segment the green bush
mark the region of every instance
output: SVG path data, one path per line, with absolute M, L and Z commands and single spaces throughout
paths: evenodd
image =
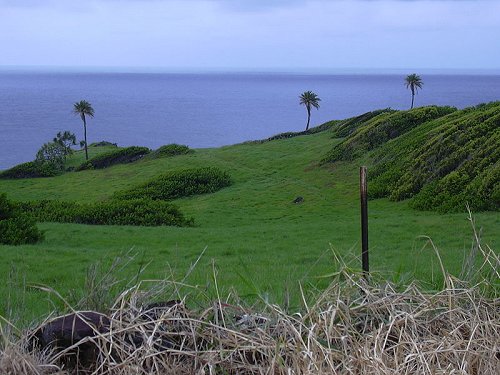
M 370 160 L 374 164 L 369 170 L 369 195 L 371 199 L 385 197 L 397 201 L 412 198 L 410 205 L 416 209 L 449 212 L 465 211 L 467 204 L 473 211 L 500 210 L 500 102 L 493 102 L 459 110 L 448 107 L 422 107 L 407 111 L 387 111 L 375 116 L 370 116 L 354 126 L 341 122 L 335 127 L 334 133 L 348 137 L 332 149 L 322 162 L 354 159 L 360 157 Z
M 38 229 L 33 219 L 19 211 L 15 205 L 7 199 L 6 194 L 0 194 L 0 244 L 15 245 L 36 243 L 43 238 L 43 234 Z
M 260 144 L 275 140 L 286 139 L 304 135 L 309 135 L 331 130 L 334 137 L 345 137 L 353 132 L 357 127 L 357 126 L 382 113 L 389 112 L 396 112 L 388 108 L 385 109 L 369 112 L 362 115 L 343 120 L 334 120 L 326 122 L 318 126 L 309 129 L 305 131 L 280 133 L 263 140 L 244 142 L 246 144 Z
M 157 202 L 146 199 L 138 199 L 134 200 L 119 201 L 117 200 L 92 203 L 80 203 L 52 200 L 48 200 L 25 202 L 21 202 L 17 204 L 20 210 L 26 214 L 39 221 L 101 225 L 124 225 L 147 226 L 160 226 L 164 225 L 173 226 L 189 226 L 193 224 L 193 220 L 185 218 L 177 206 L 171 204 L 166 202 Z
M 115 197 L 119 199 L 129 199 L 148 198 L 156 200 L 170 200 L 199 194 L 212 193 L 230 185 L 231 182 L 229 174 L 214 167 L 204 167 L 206 168 L 191 169 L 175 171 L 160 176 L 150 181 L 128 190 L 115 193 Z
M 123 148 L 104 153 L 94 157 L 90 159 L 76 168 L 76 172 L 77 171 L 92 169 L 101 169 L 109 167 L 113 165 L 120 164 L 130 163 L 138 160 L 149 153 L 150 153 L 150 149 L 146 147 L 130 146 L 132 147 Z
M 95 142 L 90 144 L 89 147 L 106 147 L 108 146 L 113 147 L 117 147 L 117 143 L 113 143 L 108 141 L 101 141 L 99 142 Z
M 62 145 L 56 142 L 50 142 L 44 144 L 38 151 L 36 155 L 35 163 L 40 165 L 44 164 L 48 164 L 56 170 L 63 171 L 64 169 L 64 164 L 66 160 L 66 151 Z
M 58 175 L 62 173 L 62 171 L 54 165 L 50 163 L 43 163 L 32 161 L 17 165 L 7 170 L 0 172 L 0 178 L 5 179 L 18 179 L 27 178 L 48 177 L 52 177 Z
M 182 155 L 192 153 L 195 151 L 191 149 L 188 146 L 176 144 L 169 144 L 160 147 L 149 154 L 149 157 L 152 158 L 169 157 L 178 155 Z
M 368 175 L 370 182 L 368 185 L 368 196 L 372 199 L 387 197 L 392 191 L 396 189 L 397 183 L 402 172 L 396 168 L 388 168 L 385 164 L 377 167 L 380 168 L 370 169 Z M 376 178 L 372 180 L 374 176 L 378 176 Z
M 500 101 L 465 109 L 423 124 L 400 137 L 396 140 L 387 142 L 372 153 L 375 164 L 370 173 L 371 179 L 369 192 L 372 197 L 388 197 L 392 200 L 414 199 L 409 203 L 413 208 L 443 212 L 464 211 L 467 203 L 473 211 L 492 210 L 500 210 L 499 194 L 500 188 Z
M 1 193 L 0 196 L 0 220 L 4 220 L 9 219 L 15 216 L 16 211 L 16 207 L 14 203 L 7 199 L 7 197 L 5 193 Z
M 350 118 L 345 120 L 337 121 L 332 129 L 334 134 L 334 137 L 339 138 L 343 138 L 349 136 L 356 131 L 359 126 L 361 126 L 373 118 L 383 113 L 393 113 L 397 111 L 388 108 L 384 109 L 368 112 L 358 116 Z
M 500 162 L 496 166 L 483 172 L 473 180 L 468 176 L 456 171 L 452 172 L 442 179 L 433 182 L 423 187 L 410 203 L 411 207 L 422 210 L 434 210 L 440 212 L 464 212 L 467 204 L 472 211 L 500 210 Z
M 355 122 L 355 128 L 352 128 L 352 124 L 340 129 L 338 134 L 344 134 L 350 130 L 354 131 L 346 139 L 334 147 L 324 158 L 323 162 L 331 162 L 343 160 L 349 161 L 361 156 L 385 143 L 402 135 L 422 124 L 449 114 L 457 110 L 451 107 L 444 107 L 430 106 L 428 107 L 422 107 L 407 111 L 383 111 L 377 115 L 375 111 L 373 116 L 367 116 L 368 120 L 361 125 Z

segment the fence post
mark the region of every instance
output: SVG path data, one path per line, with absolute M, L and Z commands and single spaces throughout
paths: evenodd
M 362 267 L 363 273 L 365 278 L 368 279 L 369 273 L 369 267 L 368 244 L 368 213 L 367 190 L 367 168 L 364 166 L 360 166 L 360 190 L 361 212 L 361 228 L 362 250 Z

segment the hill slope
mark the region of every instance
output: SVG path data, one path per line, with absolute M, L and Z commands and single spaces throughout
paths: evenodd
M 370 172 L 370 196 L 374 198 L 387 197 L 396 201 L 412 198 L 411 206 L 418 209 L 429 210 L 436 210 L 441 212 L 464 211 L 467 203 L 473 211 L 500 210 L 500 101 L 458 111 L 448 107 L 422 107 L 410 111 L 386 112 L 358 125 L 355 131 L 332 149 L 325 158 L 323 162 L 332 162 L 367 157 L 373 160 L 374 165 Z

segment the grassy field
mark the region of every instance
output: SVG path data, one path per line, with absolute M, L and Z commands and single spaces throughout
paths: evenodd
M 147 266 L 140 278 L 172 278 L 182 280 L 192 264 L 203 254 L 196 267 L 185 281 L 201 288 L 211 285 L 216 271 L 218 285 L 225 293 L 233 287 L 250 301 L 258 295 L 280 304 L 290 300 L 292 308 L 299 306 L 299 281 L 309 291 L 328 285 L 329 279 L 323 276 L 335 271 L 332 251 L 357 256 L 360 251 L 359 238 L 358 170 L 360 161 L 319 166 L 319 162 L 338 140 L 331 138 L 330 132 L 316 134 L 258 144 L 244 144 L 212 149 L 198 149 L 193 154 L 137 162 L 106 169 L 67 173 L 58 177 L 20 180 L 0 180 L 0 190 L 14 200 L 53 199 L 83 201 L 98 201 L 110 197 L 113 192 L 131 187 L 166 171 L 203 166 L 216 166 L 229 172 L 233 180 L 233 185 L 213 194 L 182 199 L 175 201 L 186 215 L 194 217 L 195 227 L 168 227 L 96 226 L 73 224 L 40 223 L 39 227 L 45 232 L 45 240 L 39 244 L 22 246 L 1 246 L 0 283 L 1 315 L 13 317 L 23 311 L 22 320 L 29 321 L 39 318 L 54 307 L 55 299 L 29 285 L 36 284 L 47 285 L 57 290 L 70 301 L 75 301 L 84 293 L 86 276 L 91 266 L 97 264 L 104 270 L 119 256 L 136 254 L 130 264 L 117 274 L 125 281 L 132 280 L 143 266 Z M 438 249 L 447 270 L 458 275 L 464 256 L 471 248 L 472 232 L 466 214 L 443 214 L 416 211 L 408 207 L 408 202 L 390 202 L 386 198 L 369 202 L 371 268 L 393 280 L 414 277 L 427 283 L 430 289 L 440 283 L 441 277 L 435 252 L 428 242 L 429 236 Z M 477 228 L 482 228 L 483 242 L 496 249 L 500 240 L 500 215 L 497 211 L 475 214 Z M 84 157 L 80 151 L 70 163 L 76 166 Z M 107 148 L 90 148 L 91 156 Z M 292 202 L 299 195 L 305 199 L 300 205 Z

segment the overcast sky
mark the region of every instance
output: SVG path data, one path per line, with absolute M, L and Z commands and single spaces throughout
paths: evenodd
M 369 68 L 430 69 L 500 69 L 500 0 L 142 0 L 0 0 L 0 66 L 149 67 L 176 70 L 320 70 Z

